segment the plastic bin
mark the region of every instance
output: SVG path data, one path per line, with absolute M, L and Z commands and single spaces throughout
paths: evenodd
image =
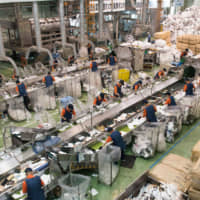
M 121 159 L 121 150 L 120 148 L 116 146 L 108 145 L 98 153 L 98 158 L 99 176 L 99 181 L 107 185 L 111 185 L 117 176 L 119 172 L 119 165 L 118 161 Z
M 130 76 L 130 71 L 127 69 L 120 69 L 118 72 L 118 79 L 121 80 L 128 81 Z
M 61 178 L 58 182 L 62 189 L 62 195 L 61 200 L 85 200 L 85 195 L 89 186 L 90 182 L 90 177 L 85 176 L 78 174 L 69 174 Z

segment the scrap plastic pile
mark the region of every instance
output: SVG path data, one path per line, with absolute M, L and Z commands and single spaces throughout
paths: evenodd
M 175 15 L 171 15 L 164 21 L 163 26 L 164 30 L 171 31 L 174 42 L 175 41 L 177 36 L 181 35 L 186 34 L 200 35 L 200 7 L 194 6 L 191 7 L 186 9 L 184 12 L 178 13 Z
M 148 200 L 152 199 L 157 200 L 180 200 L 184 199 L 182 197 L 181 191 L 180 193 L 174 185 L 167 185 L 169 184 L 159 186 L 151 184 L 147 184 L 147 185 L 143 187 L 140 191 L 139 195 L 137 197 L 133 198 L 129 198 L 125 200 Z
M 137 136 L 133 145 L 132 150 L 136 155 L 144 158 L 148 158 L 154 156 L 155 151 L 156 151 L 160 152 L 165 151 L 166 147 L 165 139 L 164 135 L 165 131 L 165 124 L 160 123 L 157 123 L 153 124 L 144 124 L 138 131 L 137 129 L 133 132 L 137 134 Z

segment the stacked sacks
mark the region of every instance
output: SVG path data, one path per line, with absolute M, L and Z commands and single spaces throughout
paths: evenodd
M 162 182 L 168 184 L 174 184 L 183 192 L 187 191 L 191 183 L 190 178 L 190 170 L 192 167 L 192 162 L 189 160 L 183 157 L 173 154 L 169 154 L 168 156 L 163 159 L 161 163 L 155 166 L 149 173 L 150 177 L 160 182 Z
M 192 150 L 192 154 L 191 159 L 193 163 L 194 161 L 194 163 L 198 161 L 200 157 L 200 141 L 198 141 L 195 145 Z
M 185 35 L 179 36 L 177 37 L 177 41 L 176 43 L 177 49 L 181 50 L 179 51 L 183 51 L 187 48 L 190 49 L 193 53 L 193 54 L 197 55 L 195 54 L 200 54 L 200 35 L 195 35 L 187 34 L 189 35 Z
M 178 35 L 179 36 L 185 34 L 191 34 L 200 35 L 200 7 L 195 6 L 185 9 L 185 11 L 181 12 L 179 12 L 175 15 L 169 15 L 163 23 L 163 29 L 169 31 L 171 31 L 172 40 L 174 40 L 175 41 Z
M 200 196 L 200 158 L 196 163 L 192 169 L 191 174 L 191 186 L 189 190 L 189 196 L 191 200 L 199 200 Z
M 169 31 L 166 31 L 162 32 L 156 32 L 154 35 L 154 39 L 157 40 L 161 40 L 159 39 L 164 40 L 165 40 L 167 45 L 170 46 L 171 46 L 171 32 Z
M 191 186 L 188 191 L 190 199 L 193 200 L 199 200 L 200 194 L 200 141 L 198 141 L 193 148 L 192 151 L 191 161 L 194 163 L 190 174 L 191 176 Z

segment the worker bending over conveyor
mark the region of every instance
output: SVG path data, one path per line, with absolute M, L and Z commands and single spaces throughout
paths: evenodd
M 105 98 L 105 93 L 100 93 L 100 95 L 95 98 L 93 104 L 94 108 L 95 106 L 99 106 L 103 103 L 101 102 L 107 102 L 107 100 Z
M 42 187 L 44 186 L 44 183 L 39 176 L 34 176 L 33 172 L 31 168 L 26 168 L 25 172 L 26 174 L 26 178 L 22 185 L 22 189 L 23 193 L 27 193 L 28 198 L 26 199 L 29 200 L 45 200 L 45 196 L 44 191 Z
M 113 55 L 113 53 L 109 56 L 108 60 L 108 64 L 111 66 L 115 66 L 117 62 L 117 60 L 116 56 Z
M 20 81 L 18 80 L 16 81 L 17 87 L 16 85 L 16 90 L 20 97 L 23 97 L 25 107 L 29 110 L 30 110 L 29 106 L 30 104 L 30 100 L 28 96 L 27 91 L 26 92 L 27 87 L 24 83 L 20 83 Z
M 69 56 L 68 59 L 68 65 L 70 65 L 74 64 L 75 60 L 74 56 Z
M 74 106 L 71 104 L 68 105 L 64 108 L 63 109 L 61 113 L 61 122 L 70 122 L 72 118 L 73 115 L 76 116 L 75 109 L 74 111 Z
M 160 79 L 164 77 L 166 72 L 167 72 L 166 68 L 161 69 L 163 70 L 158 71 L 154 77 L 155 80 Z
M 47 88 L 53 85 L 53 83 L 55 80 L 55 79 L 51 74 L 51 72 L 48 72 L 47 77 L 46 75 L 43 79 L 43 83 L 45 83 Z
M 167 94 L 168 97 L 166 101 L 165 102 L 166 105 L 171 106 L 176 106 L 176 103 L 174 98 L 169 91 Z
M 136 92 L 141 86 L 142 88 L 142 80 L 139 80 L 133 84 L 133 90 Z
M 194 94 L 195 88 L 194 84 L 189 80 L 186 80 L 186 84 L 184 86 L 184 91 L 187 97 L 188 96 L 193 96 Z
M 109 135 L 108 138 L 106 140 L 105 144 L 102 146 L 104 146 L 108 143 L 112 141 L 113 143 L 113 145 L 120 147 L 121 151 L 121 160 L 123 160 L 124 159 L 125 151 L 126 146 L 124 141 L 122 137 L 120 132 L 116 130 L 114 132 L 113 128 L 109 127 L 105 129 L 107 130 L 106 131 L 110 133 L 110 137 Z
M 117 97 L 123 97 L 122 88 L 121 88 L 124 84 L 124 80 L 121 80 L 115 85 L 114 90 L 114 96 Z
M 98 71 L 98 66 L 95 60 L 93 59 L 91 63 L 90 64 L 90 68 L 92 72 L 94 72 Z
M 157 110 L 155 106 L 156 105 L 149 104 L 147 100 L 144 100 L 145 106 L 146 106 L 143 112 L 143 117 L 146 117 L 147 121 L 150 122 L 157 122 L 157 118 L 155 112 L 156 114 Z

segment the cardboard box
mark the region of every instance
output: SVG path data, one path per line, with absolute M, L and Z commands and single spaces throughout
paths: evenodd
M 195 145 L 192 150 L 192 154 L 191 158 L 192 162 L 197 162 L 200 157 L 200 141 L 198 141 Z

